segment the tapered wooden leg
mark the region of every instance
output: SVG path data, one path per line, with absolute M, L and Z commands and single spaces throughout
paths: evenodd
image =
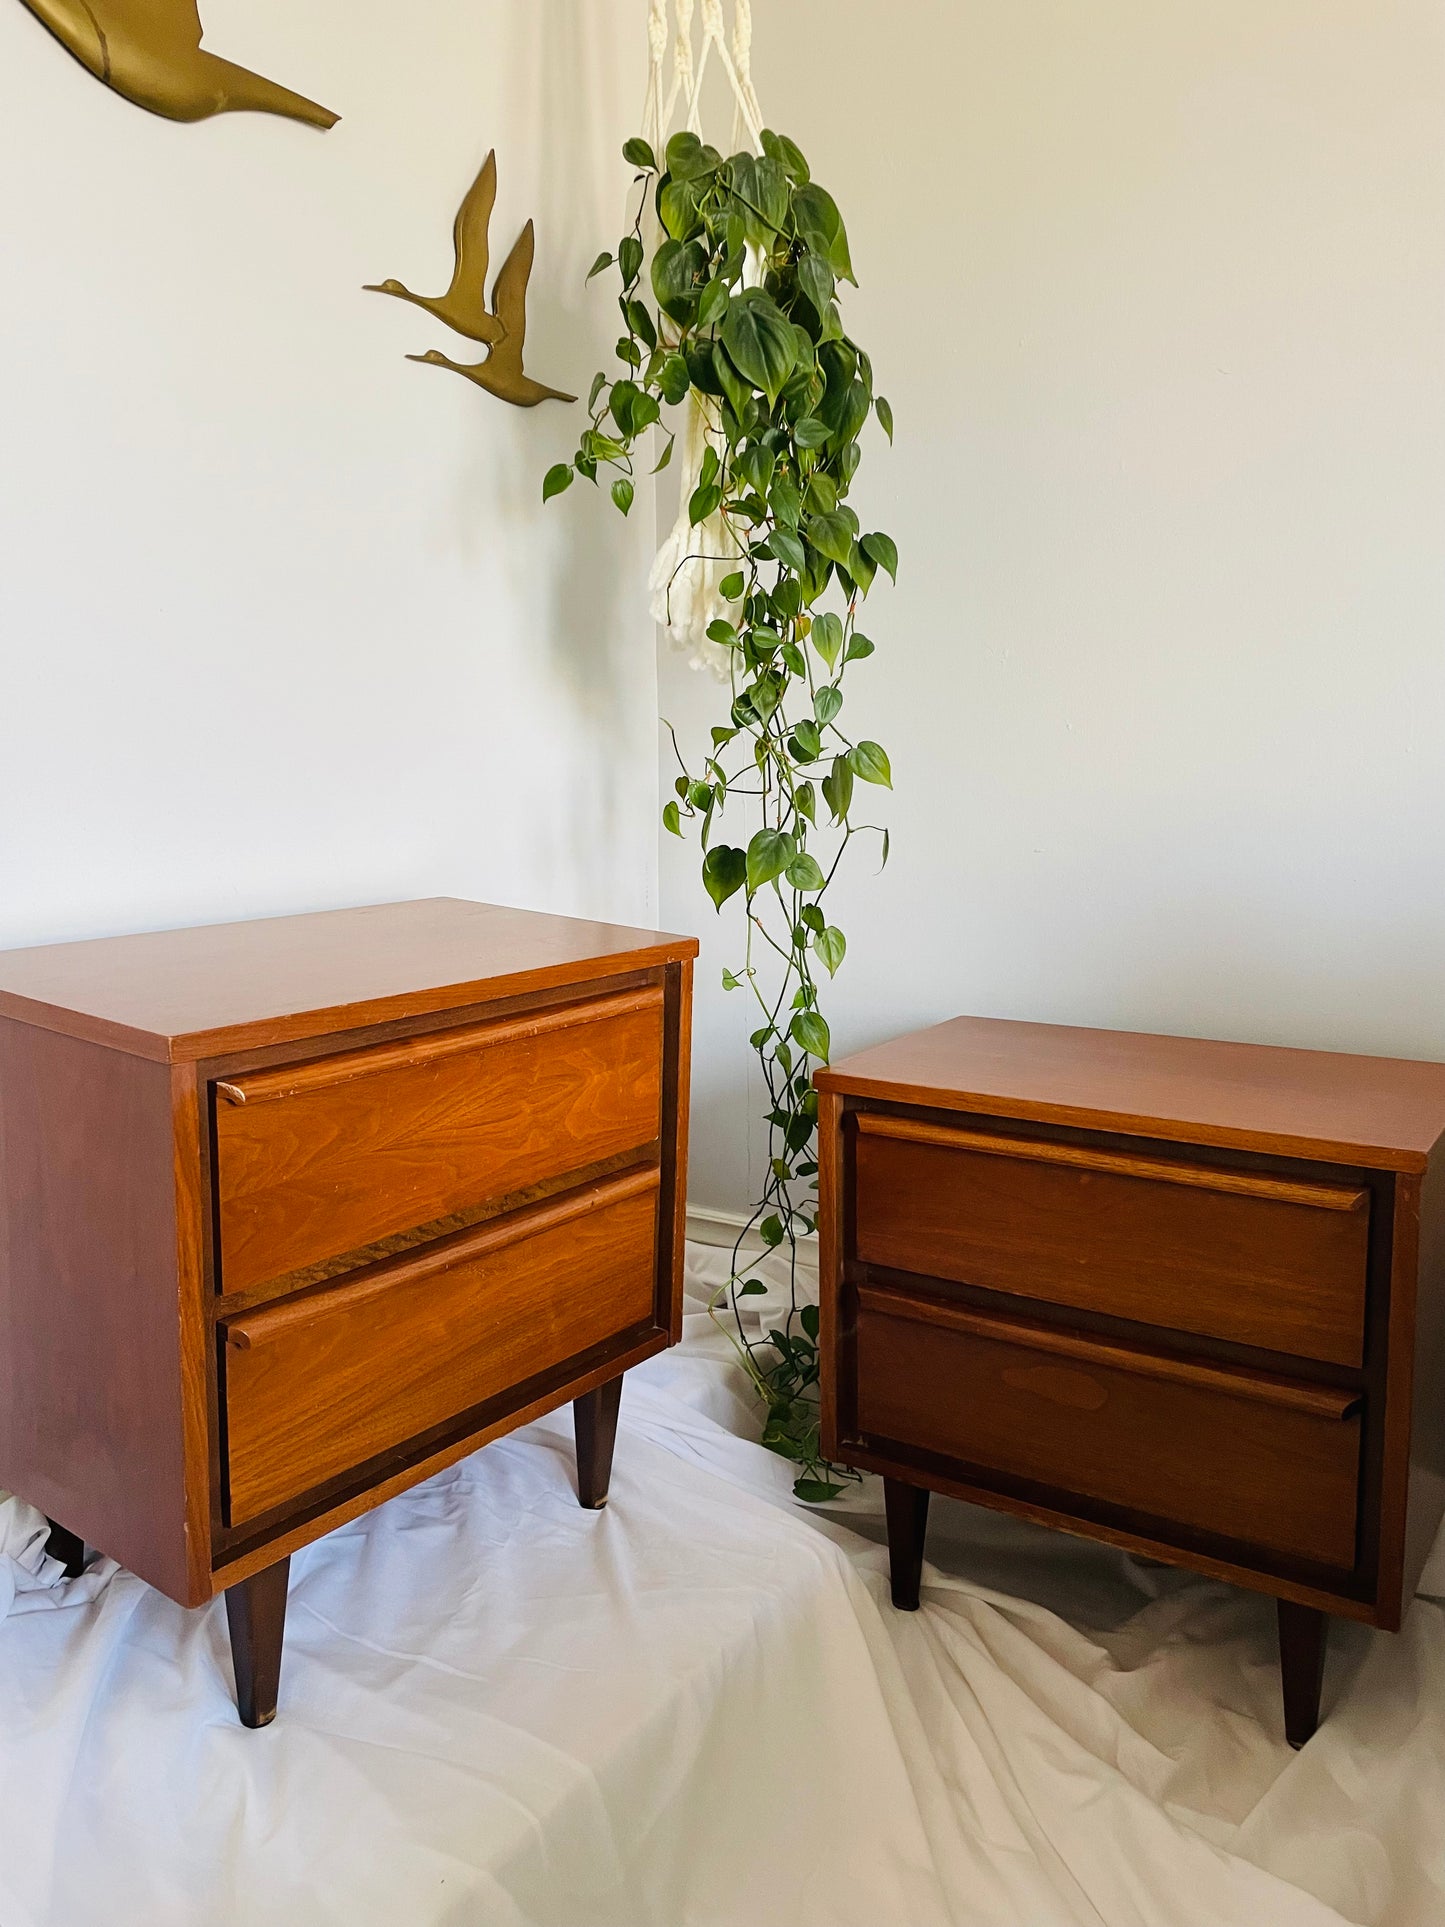
M 62 1525 L 53 1520 L 48 1520 L 50 1529 L 45 1551 L 51 1556 L 61 1561 L 67 1578 L 77 1577 L 85 1568 L 85 1547 L 82 1540 Z
M 235 1677 L 237 1705 L 243 1726 L 255 1729 L 269 1724 L 276 1715 L 284 1635 L 290 1558 L 286 1558 L 226 1591 L 225 1598 Z
M 600 1509 L 606 1505 L 619 1415 L 623 1376 L 619 1375 L 573 1402 L 579 1502 L 585 1509 Z
M 898 1610 L 915 1611 L 919 1609 L 921 1574 L 930 1493 L 926 1490 L 891 1478 L 884 1481 L 886 1518 L 889 1543 L 892 1603 Z
M 1326 1613 L 1281 1599 L 1278 1603 L 1278 1622 L 1285 1728 L 1289 1744 L 1298 1750 L 1315 1734 L 1318 1723 L 1328 1621 Z

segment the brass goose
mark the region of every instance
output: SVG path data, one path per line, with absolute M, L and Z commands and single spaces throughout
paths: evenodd
M 450 369 L 502 399 L 519 406 L 532 407 L 547 399 L 574 402 L 576 397 L 537 382 L 524 374 L 523 357 L 526 323 L 526 292 L 534 259 L 534 228 L 529 219 L 496 279 L 491 305 L 502 331 L 486 358 L 479 365 L 462 365 L 435 350 L 408 359 Z
M 489 266 L 489 226 L 497 191 L 495 151 L 489 152 L 453 223 L 454 271 L 448 290 L 438 297 L 417 296 L 398 281 L 390 278 L 379 284 L 366 284 L 366 291 L 382 292 L 411 302 L 435 316 L 456 332 L 476 341 L 493 343 L 501 339 L 502 326 L 486 305 L 486 282 Z
M 247 69 L 201 49 L 202 29 L 197 0 L 22 0 L 30 10 L 80 62 L 100 80 L 134 104 L 177 121 L 197 121 L 227 111 L 261 111 L 296 119 L 327 130 L 339 117 L 326 108 Z

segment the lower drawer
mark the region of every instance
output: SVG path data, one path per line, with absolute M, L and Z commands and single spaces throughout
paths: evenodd
M 1199 1531 L 1309 1562 L 1347 1570 L 1355 1561 L 1361 1423 L 1358 1395 L 1342 1390 L 1160 1356 L 974 1312 L 963 1307 L 865 1287 L 857 1295 L 857 1432 L 872 1445 L 893 1442 Z
M 434 1247 L 371 1267 L 342 1285 L 320 1288 L 233 1318 L 223 1326 L 229 1524 L 238 1525 L 267 1513 L 605 1341 L 654 1319 L 658 1172 L 649 1168 L 516 1213 Z

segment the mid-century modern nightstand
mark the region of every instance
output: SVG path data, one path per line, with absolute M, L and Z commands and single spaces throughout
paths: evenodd
M 264 1725 L 276 1710 L 290 1553 L 506 1431 L 573 1400 L 581 1503 L 605 1502 L 623 1372 L 680 1336 L 693 940 L 444 899 L 0 953 L 0 1481 L 47 1513 L 63 1557 L 94 1545 L 186 1606 L 226 1593 L 240 1710 L 246 1725 Z
M 977 1019 L 959 1019 L 863 1053 L 820 1072 L 823 1447 L 831 1457 L 884 1475 L 895 1605 L 917 1607 L 929 1489 L 936 1489 L 1262 1590 L 1278 1597 L 1286 1734 L 1298 1746 L 1317 1726 L 1327 1613 L 1397 1630 L 1445 1505 L 1445 1065 Z

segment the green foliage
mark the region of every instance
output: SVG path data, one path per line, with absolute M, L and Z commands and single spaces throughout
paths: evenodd
M 892 441 L 892 410 L 874 391 L 871 361 L 843 329 L 838 287 L 855 279 L 843 216 L 792 140 L 765 130 L 762 153 L 724 156 L 689 131 L 672 136 L 660 167 L 646 141 L 630 139 L 622 153 L 643 179 L 643 202 L 631 232 L 593 264 L 592 275 L 616 265 L 620 281 L 619 374 L 596 376 L 589 398 L 590 421 L 571 464 L 557 464 L 543 480 L 544 500 L 609 468 L 612 501 L 626 515 L 648 430 L 666 437 L 658 469 L 670 458 L 676 431 L 663 412 L 700 397 L 715 431 L 688 509 L 695 530 L 720 511 L 742 553 L 720 588 L 729 613 L 707 632 L 730 656 L 730 708 L 698 767 L 684 760 L 662 820 L 671 834 L 698 824 L 703 885 L 716 909 L 742 896 L 743 963 L 722 973 L 723 989 L 750 992 L 761 1022 L 751 1035 L 768 1091 L 769 1175 L 735 1253 L 730 1280 L 713 1301 L 766 1408 L 762 1442 L 797 1465 L 796 1496 L 811 1503 L 836 1498 L 847 1475 L 823 1461 L 818 1428 L 818 1308 L 797 1303 L 797 1240 L 815 1230 L 817 1101 L 812 1070 L 829 1059 L 831 1032 L 818 1006 L 818 977 L 842 966 L 847 939 L 820 906 L 853 836 L 879 828 L 853 820 L 855 783 L 891 787 L 889 757 L 875 741 L 853 738 L 842 725 L 847 669 L 875 649 L 855 625 L 859 608 L 880 571 L 896 580 L 898 551 L 888 534 L 864 530 L 847 499 L 863 456 L 859 438 L 872 414 Z M 742 1267 L 742 1242 L 751 1233 L 790 1258 L 788 1315 L 762 1342 L 748 1336 L 739 1301 L 767 1290 Z M 737 845 L 718 834 L 729 800 L 757 826 Z M 663 237 L 646 264 L 641 212 L 652 201 Z

